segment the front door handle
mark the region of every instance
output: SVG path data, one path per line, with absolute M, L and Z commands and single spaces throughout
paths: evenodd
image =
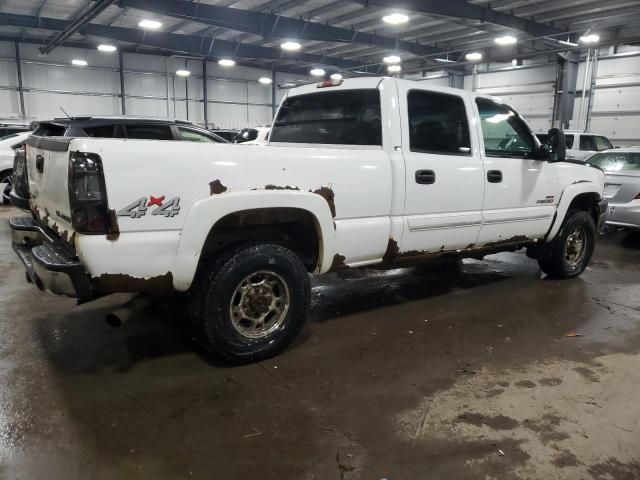
M 436 177 L 434 170 L 419 170 L 415 172 L 415 179 L 416 183 L 421 184 L 431 184 L 435 183 Z
M 489 183 L 498 183 L 502 182 L 503 176 L 502 177 L 502 172 L 498 170 L 489 170 L 487 173 L 487 179 Z
M 36 169 L 39 173 L 43 173 L 44 165 L 44 157 L 41 155 L 37 155 L 36 158 Z

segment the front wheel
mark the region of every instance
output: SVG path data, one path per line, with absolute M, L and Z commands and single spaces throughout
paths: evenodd
M 12 189 L 13 185 L 13 179 L 12 170 L 0 172 L 0 191 L 1 195 L 0 204 L 10 204 L 10 193 Z
M 592 216 L 587 212 L 580 210 L 575 210 L 568 213 L 564 224 L 553 241 L 552 253 L 548 259 L 538 261 L 541 268 L 547 275 L 553 278 L 563 279 L 576 277 L 584 271 L 589 263 L 595 247 L 596 227 Z
M 240 246 L 224 254 L 212 264 L 195 286 L 192 313 L 194 333 L 197 342 L 207 353 L 234 363 L 245 363 L 268 358 L 280 352 L 293 341 L 304 325 L 310 301 L 310 286 L 309 275 L 304 265 L 296 254 L 287 248 L 275 244 L 259 243 Z

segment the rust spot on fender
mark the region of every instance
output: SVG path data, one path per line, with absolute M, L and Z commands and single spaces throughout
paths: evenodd
M 281 186 L 270 184 L 269 184 L 264 187 L 266 191 L 267 190 L 289 190 L 298 191 L 301 190 L 297 187 L 287 185 L 285 186 Z
M 345 256 L 339 254 L 335 254 L 333 258 L 333 259 L 329 272 L 334 272 L 340 270 L 348 269 L 350 267 L 344 263 L 345 257 Z
M 383 256 L 383 263 L 392 263 L 398 255 L 399 249 L 397 242 L 393 238 L 389 238 L 387 248 Z
M 106 237 L 110 241 L 117 241 L 120 235 L 118 222 L 117 219 L 117 215 L 115 210 L 111 209 L 109 212 L 109 232 Z
M 486 248 L 498 247 L 506 245 L 529 242 L 533 241 L 525 235 L 517 235 L 507 239 L 491 242 L 486 244 L 481 247 Z
M 312 191 L 312 193 L 322 196 L 327 202 L 329 206 L 332 215 L 335 219 L 336 214 L 335 199 L 335 195 L 332 189 L 324 186 Z
M 214 180 L 209 183 L 210 189 L 210 195 L 220 194 L 225 192 L 226 190 L 227 192 L 227 187 L 221 183 L 220 179 L 215 179 L 217 180 Z
M 107 293 L 120 292 L 168 292 L 173 290 L 173 279 L 171 271 L 166 274 L 148 278 L 140 278 L 125 274 L 104 274 L 92 278 L 92 285 L 96 290 Z

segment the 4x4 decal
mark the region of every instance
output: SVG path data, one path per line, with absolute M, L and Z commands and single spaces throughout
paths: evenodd
M 117 211 L 117 216 L 126 216 L 135 219 L 145 216 L 149 208 L 155 206 L 156 208 L 151 211 L 151 215 L 161 215 L 170 218 L 179 214 L 180 210 L 180 197 L 175 197 L 164 203 L 165 195 L 157 197 L 151 196 L 147 200 L 147 197 L 142 197 L 138 199 Z

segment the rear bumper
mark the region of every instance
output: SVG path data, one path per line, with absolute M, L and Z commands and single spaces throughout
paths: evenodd
M 611 204 L 609 208 L 609 214 L 606 221 L 607 225 L 608 225 L 630 229 L 640 229 L 640 199 L 638 200 L 633 200 L 629 202 L 617 204 Z
M 608 200 L 604 199 L 598 202 L 598 214 L 597 231 L 600 232 L 603 230 L 609 214 L 609 207 Z
M 48 291 L 55 294 L 77 298 L 78 303 L 85 303 L 93 298 L 89 277 L 84 268 L 66 244 L 50 235 L 31 218 L 12 218 L 9 222 L 11 227 L 13 248 L 25 267 L 28 279 L 40 289 Z

